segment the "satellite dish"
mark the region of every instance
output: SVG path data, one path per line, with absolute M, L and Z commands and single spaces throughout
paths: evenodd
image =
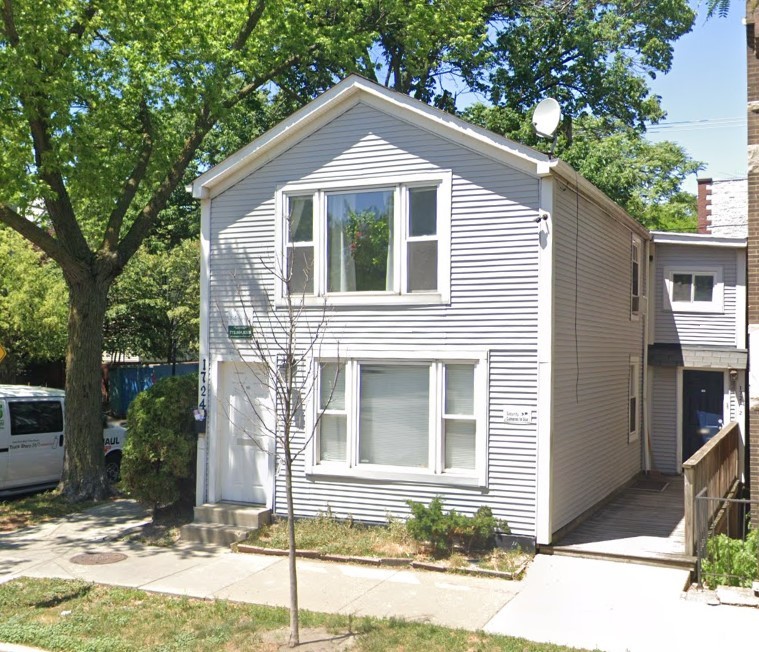
M 554 98 L 546 98 L 539 103 L 534 110 L 532 122 L 537 135 L 544 138 L 553 138 L 556 130 L 561 119 L 561 109 L 559 104 Z

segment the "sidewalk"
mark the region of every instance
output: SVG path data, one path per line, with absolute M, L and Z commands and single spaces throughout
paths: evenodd
M 401 618 L 527 638 L 531 640 L 609 651 L 653 652 L 686 649 L 691 652 L 755 648 L 759 621 L 759 609 L 707 605 L 697 600 L 684 600 L 685 571 L 577 558 L 538 555 L 522 583 L 403 569 L 386 569 L 300 559 L 298 565 L 300 607 L 314 611 Z M 232 553 L 228 549 L 181 545 L 165 549 L 112 540 L 121 532 L 144 521 L 147 515 L 130 501 L 118 501 L 70 519 L 0 536 L 0 583 L 19 576 L 69 578 L 209 599 L 224 599 L 287 607 L 288 601 L 287 558 Z M 121 553 L 127 556 L 117 563 L 97 565 L 73 564 L 71 557 L 83 553 Z

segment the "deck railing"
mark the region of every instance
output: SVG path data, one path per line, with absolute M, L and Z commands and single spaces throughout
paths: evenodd
M 726 497 L 736 485 L 741 476 L 740 462 L 741 458 L 741 437 L 740 428 L 737 422 L 730 422 L 683 464 L 684 484 L 685 538 L 685 555 L 695 555 L 696 542 L 705 536 L 706 532 L 697 532 L 698 529 L 708 528 L 719 508 L 719 501 L 702 501 L 697 506 L 697 496 L 702 495 L 718 498 Z M 705 514 L 697 515 L 697 509 L 708 510 Z

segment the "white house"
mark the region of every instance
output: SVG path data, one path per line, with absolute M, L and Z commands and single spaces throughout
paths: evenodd
M 328 323 L 319 347 L 308 358 L 308 372 L 331 378 L 339 360 L 338 387 L 312 441 L 304 437 L 321 405 L 312 399 L 295 442 L 307 445 L 295 471 L 296 513 L 302 517 L 324 512 L 376 522 L 408 513 L 407 498 L 425 502 L 440 494 L 448 507 L 470 514 L 483 504 L 508 523 L 515 538 L 549 544 L 560 531 L 642 470 L 645 403 L 643 376 L 647 337 L 649 232 L 566 164 L 359 77 L 351 76 L 191 184 L 202 210 L 201 401 L 208 414 L 208 426 L 198 445 L 198 503 L 261 503 L 283 514 L 285 493 L 282 474 L 276 474 L 271 456 L 241 433 L 256 418 L 230 420 L 230 406 L 274 404 L 252 370 L 257 358 L 245 327 L 252 309 L 256 320 L 270 323 L 283 315 L 282 284 L 271 271 L 289 255 L 294 264 L 296 286 L 306 294 L 299 341 L 303 351 L 309 339 L 306 331 L 326 306 Z
M 648 381 L 650 396 L 651 467 L 668 474 L 679 473 L 683 462 L 730 421 L 738 421 L 745 439 L 746 347 L 746 238 L 696 234 L 653 232 L 651 272 L 653 317 L 649 323 Z

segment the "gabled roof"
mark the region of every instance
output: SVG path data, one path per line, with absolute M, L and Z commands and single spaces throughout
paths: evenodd
M 455 116 L 354 74 L 348 77 L 290 116 L 276 126 L 194 180 L 188 189 L 195 198 L 210 198 L 216 196 L 359 103 L 363 103 L 510 166 L 536 177 L 555 175 L 600 205 L 618 220 L 623 222 L 644 238 L 649 238 L 648 231 L 601 191 L 561 160 L 552 158 L 537 150 L 467 122 Z
M 493 133 L 401 93 L 387 88 L 354 74 L 346 78 L 264 134 L 194 180 L 190 188 L 194 197 L 198 198 L 216 195 L 296 143 L 360 102 L 370 105 L 430 131 L 537 176 L 539 164 L 550 164 L 548 156 L 532 148 Z

